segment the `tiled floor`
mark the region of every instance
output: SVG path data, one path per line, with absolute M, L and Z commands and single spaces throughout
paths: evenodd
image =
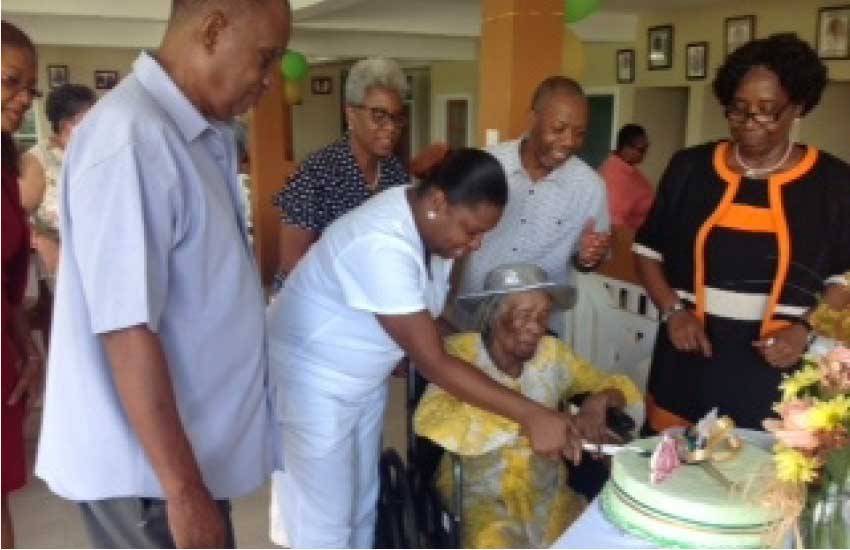
M 76 506 L 53 495 L 40 480 L 34 479 L 25 489 L 14 494 L 11 500 L 11 508 L 15 525 L 17 546 L 21 548 L 84 548 L 89 546 Z M 234 501 L 234 522 L 239 548 L 275 548 L 268 539 L 268 510 L 269 494 L 267 485 L 252 496 Z M 391 383 L 390 404 L 386 416 L 385 445 L 401 449 L 405 448 L 404 380 L 394 378 Z

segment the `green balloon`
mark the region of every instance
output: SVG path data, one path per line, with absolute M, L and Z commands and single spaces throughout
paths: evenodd
M 569 23 L 574 23 L 583 19 L 598 9 L 599 5 L 601 4 L 601 0 L 565 0 L 565 20 Z
M 303 80 L 307 75 L 309 67 L 306 57 L 299 52 L 288 50 L 281 60 L 281 68 L 283 76 L 286 80 L 297 81 Z

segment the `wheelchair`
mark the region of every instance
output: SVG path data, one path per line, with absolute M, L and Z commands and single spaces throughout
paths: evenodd
M 429 440 L 416 435 L 413 429 L 413 417 L 419 401 L 427 385 L 427 381 L 410 365 L 406 382 L 406 422 L 407 436 L 406 463 L 394 449 L 384 449 L 380 461 L 380 488 L 375 543 L 375 548 L 461 548 L 462 534 L 461 514 L 463 498 L 462 476 L 463 470 L 461 458 L 450 452 L 453 492 L 450 506 L 446 506 L 436 486 L 436 476 L 440 462 L 447 451 Z
M 380 462 L 381 487 L 378 506 L 378 517 L 375 548 L 462 548 L 463 534 L 463 463 L 461 457 L 414 433 L 413 423 L 414 413 L 428 383 L 410 364 L 406 383 L 406 401 L 407 459 L 406 464 L 395 450 L 389 448 L 383 452 Z M 584 460 L 578 468 L 571 468 L 570 483 L 575 491 L 592 500 L 601 489 L 608 476 L 608 468 L 596 461 Z M 452 489 L 450 505 L 446 504 L 436 485 L 437 470 L 441 461 L 446 453 L 451 463 Z M 631 418 L 619 411 L 609 408 L 607 422 L 610 428 L 626 439 L 636 426 Z M 564 410 L 569 406 L 579 406 L 586 394 L 581 394 L 562 404 L 559 409 Z

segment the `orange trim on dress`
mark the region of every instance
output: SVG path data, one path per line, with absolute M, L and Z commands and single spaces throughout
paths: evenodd
M 732 204 L 729 208 L 717 221 L 717 226 L 744 231 L 768 233 L 775 233 L 775 223 L 770 209 L 740 204 Z
M 791 242 L 781 194 L 782 186 L 797 179 L 806 173 L 814 166 L 819 154 L 817 148 L 807 147 L 807 151 L 802 160 L 788 171 L 772 175 L 768 180 L 769 209 L 755 209 L 768 210 L 772 219 L 772 231 L 776 233 L 779 251 L 778 267 L 763 319 L 760 335 L 764 336 L 789 325 L 787 321 L 773 320 L 774 313 L 787 278 L 791 260 Z M 695 271 L 694 277 L 695 313 L 704 325 L 705 311 L 705 245 L 710 231 L 730 214 L 730 219 L 739 218 L 741 212 L 730 213 L 730 209 L 749 208 L 742 205 L 734 205 L 733 201 L 740 185 L 741 176 L 729 170 L 725 157 L 731 143 L 724 141 L 717 144 L 713 159 L 715 171 L 728 185 L 723 197 L 715 210 L 699 229 L 694 251 Z M 735 226 L 723 224 L 723 226 L 747 231 L 752 222 L 745 221 L 743 225 Z M 765 224 L 762 218 L 759 224 Z
M 647 392 L 645 401 L 646 405 L 646 413 L 649 424 L 655 431 L 659 433 L 671 427 L 689 427 L 693 424 L 685 419 L 659 406 L 655 401 L 652 395 Z
M 765 311 L 761 331 L 762 338 L 791 324 L 787 321 L 773 319 L 775 310 L 786 282 L 791 262 L 791 240 L 781 192 L 783 186 L 797 179 L 809 171 L 814 165 L 819 155 L 819 151 L 815 148 L 809 146 L 806 153 L 799 163 L 790 170 L 769 177 L 769 194 L 770 210 L 774 219 L 779 249 L 778 269 Z
M 720 142 L 715 150 L 713 162 L 715 170 L 728 185 L 726 190 L 719 204 L 715 210 L 703 224 L 698 231 L 694 249 L 694 278 L 695 314 L 704 326 L 705 321 L 706 299 L 705 294 L 705 245 L 710 231 L 729 207 L 737 194 L 740 183 L 741 177 L 728 169 L 725 160 L 725 152 L 728 147 L 728 142 Z

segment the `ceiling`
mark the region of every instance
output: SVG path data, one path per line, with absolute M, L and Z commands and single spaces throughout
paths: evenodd
M 395 58 L 410 60 L 455 60 L 475 58 L 480 27 L 480 0 L 291 0 L 294 30 L 291 46 L 315 59 L 348 58 L 392 53 Z M 3 0 L 3 16 L 25 28 L 38 44 L 140 48 L 156 46 L 161 38 L 170 7 L 170 0 Z M 580 39 L 594 41 L 632 41 L 635 37 L 638 12 L 682 8 L 720 2 L 725 0 L 604 0 L 603 7 L 596 13 L 571 27 Z

